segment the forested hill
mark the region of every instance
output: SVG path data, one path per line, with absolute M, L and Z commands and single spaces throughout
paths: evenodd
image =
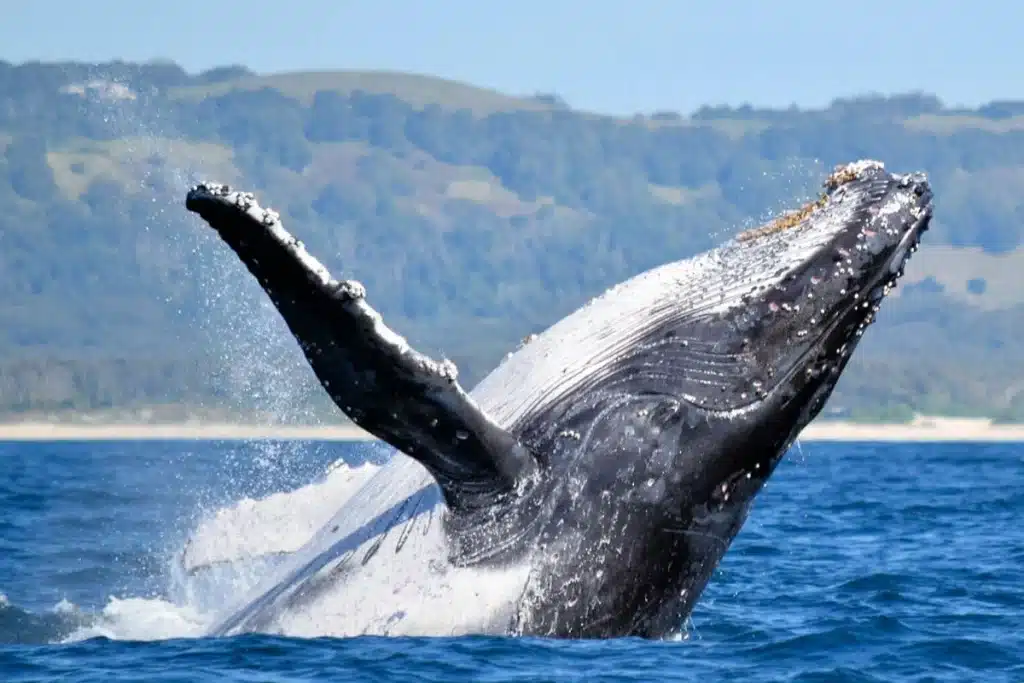
M 657 264 L 692 255 L 813 194 L 832 165 L 865 157 L 882 159 L 892 170 L 926 170 L 936 191 L 936 219 L 895 298 L 888 300 L 828 407 L 834 415 L 900 416 L 912 411 L 1024 418 L 1024 247 L 1024 102 L 995 102 L 975 110 L 953 109 L 927 94 L 845 99 L 819 110 L 706 107 L 689 114 L 659 112 L 622 119 L 574 110 L 554 94 L 510 95 L 430 77 L 384 72 L 303 73 L 257 76 L 238 66 L 190 75 L 174 64 L 0 64 L 0 413 L 112 409 L 175 404 L 211 410 L 266 410 L 286 419 L 323 409 L 322 397 L 283 326 L 243 267 L 182 205 L 187 185 L 202 177 L 254 189 L 337 275 L 359 278 L 390 325 L 427 350 L 454 358 L 468 387 L 518 343 L 617 281 Z

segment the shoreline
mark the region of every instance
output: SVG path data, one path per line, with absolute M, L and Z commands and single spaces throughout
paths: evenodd
M 60 423 L 37 421 L 0 423 L 0 441 L 15 442 L 80 441 L 216 440 L 240 441 L 255 440 L 354 441 L 374 440 L 373 436 L 353 425 L 343 424 L 316 426 L 253 424 L 225 422 L 135 423 Z M 799 442 L 1024 442 L 1024 424 L 995 425 L 989 420 L 919 416 L 909 423 L 897 424 L 848 422 L 829 420 L 816 421 L 806 427 L 798 438 Z

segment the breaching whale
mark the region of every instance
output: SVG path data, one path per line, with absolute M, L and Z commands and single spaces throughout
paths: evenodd
M 237 255 L 269 295 L 328 395 L 352 421 L 400 452 L 343 504 L 330 522 L 211 627 L 214 636 L 256 631 L 311 635 L 488 633 L 583 638 L 629 636 L 660 637 L 677 633 L 742 524 L 755 497 L 803 427 L 820 412 L 861 337 L 930 222 L 932 193 L 923 173 L 891 174 L 877 161 L 861 161 L 836 168 L 817 199 L 707 253 L 650 270 L 610 289 L 511 354 L 469 394 L 459 385 L 454 364 L 425 357 L 384 324 L 357 281 L 336 280 L 252 195 L 214 184 L 197 185 L 187 194 L 186 207 L 201 216 Z

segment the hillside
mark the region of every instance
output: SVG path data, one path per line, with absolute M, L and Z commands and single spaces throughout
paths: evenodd
M 238 66 L 192 75 L 171 64 L 0 64 L 0 328 L 0 413 L 116 409 L 179 403 L 211 410 L 266 410 L 286 420 L 331 412 L 279 320 L 245 270 L 183 207 L 184 190 L 200 178 L 255 188 L 331 269 L 362 281 L 390 324 L 425 349 L 454 358 L 470 386 L 530 332 L 538 331 L 611 284 L 659 263 L 692 255 L 810 196 L 832 165 L 865 156 L 879 158 L 896 170 L 927 170 L 936 191 L 936 220 L 897 293 L 886 305 L 828 407 L 832 413 L 868 418 L 905 416 L 912 411 L 1024 419 L 1024 354 L 1016 341 L 1024 330 L 1024 103 L 995 102 L 975 110 L 954 110 L 927 94 L 840 100 L 821 110 L 706 107 L 689 115 L 663 112 L 623 119 L 573 110 L 553 95 L 509 95 L 426 76 L 380 72 L 326 72 L 257 76 Z

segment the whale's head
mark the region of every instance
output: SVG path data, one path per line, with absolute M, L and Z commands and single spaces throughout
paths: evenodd
M 884 297 L 891 291 L 932 217 L 932 192 L 924 174 L 890 174 L 879 161 L 860 161 L 836 168 L 815 200 L 744 233 L 719 248 L 684 261 L 666 264 L 614 287 L 519 350 L 473 392 L 489 402 L 493 412 L 542 452 L 561 449 L 557 434 L 591 434 L 591 442 L 569 448 L 594 454 L 619 452 L 610 442 L 650 439 L 690 442 L 681 457 L 700 452 L 699 462 L 677 463 L 672 470 L 706 469 L 714 456 L 716 476 L 746 469 L 749 459 L 778 458 L 805 425 L 821 410 Z M 722 433 L 733 443 L 760 444 L 756 447 L 722 448 Z
M 810 202 L 697 257 L 656 268 L 618 286 L 546 332 L 480 385 L 498 413 L 508 404 L 527 409 L 507 419 L 539 453 L 573 451 L 571 456 L 552 455 L 552 461 L 592 461 L 587 469 L 614 472 L 621 467 L 633 468 L 627 482 L 664 478 L 666 491 L 677 490 L 682 499 L 699 500 L 715 486 L 749 474 L 753 484 L 763 483 L 802 428 L 821 411 L 883 299 L 889 293 L 932 217 L 932 193 L 924 174 L 892 175 L 877 161 L 860 161 L 837 168 L 825 181 L 822 193 Z M 676 455 L 622 462 L 621 451 L 653 452 Z M 580 434 L 580 442 L 564 444 L 560 434 Z
M 879 162 L 862 161 L 837 168 L 824 183 L 824 191 L 816 200 L 759 228 L 740 234 L 722 256 L 739 283 L 749 282 L 738 303 L 722 313 L 718 323 L 730 329 L 755 362 L 754 400 L 767 404 L 769 413 L 792 418 L 793 436 L 819 412 L 868 326 L 873 322 L 881 301 L 894 287 L 932 216 L 932 193 L 926 177 L 919 173 L 900 175 L 888 173 Z

